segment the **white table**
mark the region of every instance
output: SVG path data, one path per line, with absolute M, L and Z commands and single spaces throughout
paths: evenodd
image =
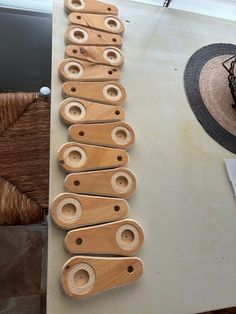
M 145 231 L 145 245 L 139 256 L 143 259 L 145 266 L 144 276 L 139 282 L 131 286 L 114 290 L 80 302 L 71 299 L 64 295 L 59 283 L 60 271 L 63 264 L 69 257 L 63 247 L 64 232 L 56 228 L 49 218 L 47 314 L 152 314 L 193 313 L 236 305 L 236 214 L 235 201 L 224 167 L 224 158 L 235 158 L 232 154 L 220 146 L 206 134 L 192 112 L 186 99 L 183 84 L 183 73 L 187 60 L 196 49 L 208 44 L 218 42 L 233 42 L 235 38 L 235 26 L 233 22 L 158 7 L 126 0 L 120 1 L 110 1 L 119 6 L 121 19 L 131 21 L 125 23 L 126 29 L 124 40 L 125 65 L 122 71 L 122 82 L 128 92 L 128 101 L 126 107 L 127 117 L 126 121 L 134 127 L 137 138 L 135 148 L 130 151 L 130 161 L 129 168 L 137 175 L 138 187 L 136 194 L 130 201 L 130 215 L 141 223 Z M 57 151 L 67 139 L 66 128 L 58 119 L 58 109 L 61 99 L 61 83 L 57 74 L 58 65 L 64 54 L 63 38 L 67 23 L 67 16 L 63 13 L 63 0 L 55 0 L 54 5 L 53 31 L 51 139 L 50 200 L 63 190 L 64 173 L 59 169 L 56 159 Z

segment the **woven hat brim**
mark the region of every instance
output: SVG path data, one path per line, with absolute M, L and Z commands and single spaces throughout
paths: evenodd
M 236 55 L 236 46 L 232 44 L 220 43 L 218 44 L 212 44 L 204 47 L 196 51 L 190 58 L 186 66 L 184 74 L 184 83 L 186 95 L 189 103 L 195 115 L 207 133 L 216 141 L 225 148 L 231 152 L 236 153 L 236 136 L 235 136 L 229 132 L 218 123 L 209 111 L 203 101 L 200 91 L 199 80 L 202 69 L 207 62 L 213 58 L 224 55 Z

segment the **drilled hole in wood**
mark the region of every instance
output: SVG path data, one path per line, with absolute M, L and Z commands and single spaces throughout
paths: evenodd
M 72 92 L 75 92 L 76 90 L 75 86 L 74 88 L 73 86 L 71 89 Z
M 112 75 L 113 73 L 110 69 L 108 72 L 109 75 Z
M 85 35 L 82 31 L 78 30 L 74 32 L 74 37 L 78 39 L 84 39 Z
M 115 136 L 120 140 L 126 140 L 127 138 L 127 133 L 123 130 L 118 130 L 115 132 Z
M 77 49 L 73 49 L 73 53 L 76 54 L 78 52 Z
M 109 7 L 106 9 L 109 11 L 111 11 L 111 8 Z
M 112 38 L 112 41 L 115 42 L 118 40 L 116 38 Z
M 122 125 L 119 125 L 114 128 L 113 129 L 111 133 L 112 140 L 116 143 L 123 146 L 126 145 L 128 145 L 132 140 L 132 135 L 130 131 L 127 127 Z
M 128 266 L 127 271 L 130 273 L 132 273 L 134 270 L 133 266 Z
M 122 156 L 118 156 L 117 159 L 118 161 L 122 161 L 123 157 Z
M 68 270 L 70 267 L 68 264 L 65 268 Z
M 76 150 L 71 151 L 68 155 L 68 158 L 71 162 L 76 163 L 76 162 L 80 162 L 82 158 L 82 156 L 80 152 Z
M 64 160 L 60 160 L 59 162 L 60 164 L 64 164 L 65 163 Z
M 139 233 L 137 229 L 134 225 L 130 224 L 122 224 L 118 229 L 116 233 L 116 239 L 117 243 L 121 248 L 125 250 L 130 251 L 134 250 L 139 245 L 140 241 L 140 237 Z
M 89 281 L 90 277 L 88 272 L 84 269 L 81 269 L 77 271 L 74 276 L 74 282 L 76 287 L 80 288 L 85 286 Z
M 65 197 L 67 198 L 64 198 L 58 203 L 57 208 L 57 216 L 60 221 L 66 223 L 68 222 L 69 224 L 77 221 L 79 218 L 81 214 L 81 205 L 79 201 L 74 198 L 70 197 Z
M 74 181 L 74 186 L 79 186 L 80 185 L 80 181 L 79 180 L 75 180 L 77 181 Z
M 96 35 L 100 38 L 101 38 L 101 35 L 100 34 Z
M 126 177 L 124 176 L 118 176 L 116 179 L 116 184 L 121 187 L 124 188 L 128 186 L 128 181 Z
M 72 203 L 68 203 L 64 205 L 61 210 L 62 210 L 63 215 L 68 218 L 71 217 L 73 217 L 76 213 L 76 209 L 75 205 L 71 204 Z
M 79 15 L 78 14 L 77 19 L 81 19 L 81 16 Z
M 74 65 L 70 65 L 68 69 L 69 72 L 73 74 L 79 74 L 80 72 L 80 68 L 77 66 L 73 64 Z
M 126 243 L 129 244 L 133 242 L 135 238 L 134 234 L 131 230 L 127 229 L 125 229 L 121 234 L 121 240 Z
M 120 111 L 118 110 L 116 110 L 115 113 L 116 115 L 120 115 Z
M 81 245 L 83 241 L 82 240 L 81 238 L 77 238 L 76 240 L 76 244 L 79 245 Z
M 109 51 L 107 54 L 107 57 L 112 60 L 118 59 L 117 58 L 117 53 L 113 51 Z
M 80 131 L 79 134 L 80 136 L 84 136 L 84 131 Z
M 78 7 L 82 6 L 82 1 L 80 0 L 72 0 L 72 2 L 71 2 L 73 6 Z
M 109 21 L 108 19 L 107 25 L 108 23 L 109 27 L 113 28 L 117 27 L 118 24 L 117 23 L 114 19 L 110 19 Z
M 115 204 L 114 209 L 117 213 L 120 209 L 120 206 L 116 205 Z
M 107 90 L 107 94 L 112 97 L 117 97 L 118 95 L 118 90 L 117 89 L 113 87 L 109 87 Z
M 71 106 L 69 109 L 70 114 L 74 116 L 80 116 L 82 112 L 81 108 L 78 106 Z

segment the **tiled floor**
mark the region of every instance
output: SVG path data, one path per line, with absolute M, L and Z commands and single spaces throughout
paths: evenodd
M 45 307 L 46 289 L 47 245 L 47 228 L 45 224 L 41 225 L 37 225 L 14 227 L 0 227 L 0 270 L 0 314 L 42 314 L 46 313 Z

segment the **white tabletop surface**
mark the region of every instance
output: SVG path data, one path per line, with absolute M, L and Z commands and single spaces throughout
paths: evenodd
M 112 0 L 120 8 L 120 16 L 125 22 L 126 29 L 124 37 L 125 64 L 122 70 L 122 83 L 127 90 L 128 100 L 125 107 L 127 114 L 126 121 L 136 130 L 136 145 L 130 152 L 129 168 L 134 171 L 137 178 L 137 192 L 130 201 L 130 216 L 140 222 L 145 232 L 145 244 L 139 256 L 143 259 L 145 268 L 144 277 L 134 285 L 113 290 L 83 301 L 75 301 L 64 295 L 59 282 L 61 267 L 69 257 L 63 246 L 64 232 L 56 228 L 49 218 L 47 314 L 152 314 L 193 313 L 236 305 L 236 209 L 234 196 L 226 174 L 224 159 L 236 156 L 224 149 L 206 134 L 192 112 L 186 98 L 183 85 L 183 73 L 187 60 L 195 50 L 207 44 L 219 42 L 232 42 L 236 39 L 235 26 L 232 22 L 126 0 Z M 67 17 L 63 9 L 63 0 L 56 0 L 54 4 L 53 27 L 51 135 L 50 200 L 63 191 L 64 174 L 57 165 L 56 156 L 58 149 L 67 139 L 66 129 L 58 118 L 58 108 L 61 101 L 61 83 L 58 77 L 58 65 L 64 54 L 65 49 L 63 36 L 67 25 Z

